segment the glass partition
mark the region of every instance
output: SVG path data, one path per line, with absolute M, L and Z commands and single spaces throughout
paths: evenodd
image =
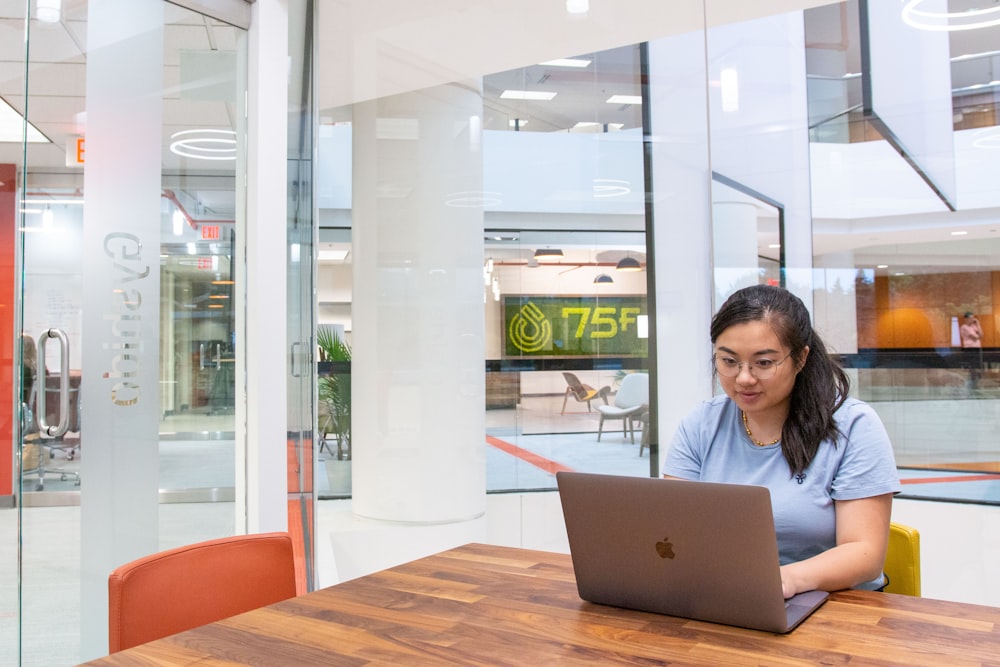
M 19 631 L 3 633 L 0 649 L 13 665 L 72 665 L 107 651 L 107 576 L 113 567 L 153 551 L 235 533 L 235 350 L 242 342 L 235 328 L 240 235 L 245 153 L 246 30 L 166 2 L 114 3 L 63 2 L 47 7 L 8 0 L 0 2 L 4 28 L 17 22 L 29 45 L 23 76 L 0 77 L 0 93 L 28 130 L 22 158 L 11 159 L 5 143 L 0 145 L 0 163 L 17 163 L 18 320 L 22 366 L 16 497 L 18 517 L 18 588 L 4 588 L 4 602 L 16 598 Z

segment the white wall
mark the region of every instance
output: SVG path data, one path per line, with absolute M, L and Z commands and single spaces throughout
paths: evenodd
M 907 500 L 895 500 L 892 519 L 916 528 L 921 534 L 922 588 L 923 597 L 1000 607 L 1000 570 L 995 565 L 1000 562 L 1000 507 Z M 540 492 L 516 494 L 488 494 L 484 540 L 488 543 L 506 546 L 564 553 L 569 551 L 558 492 Z M 322 583 L 326 585 L 405 562 L 406 553 L 398 552 L 392 563 L 386 560 L 386 551 L 379 542 L 377 552 L 359 555 L 358 560 L 370 567 L 351 564 L 349 577 L 337 577 L 337 564 L 333 555 L 331 536 L 353 524 L 349 500 L 318 502 L 319 524 L 325 528 L 318 541 L 318 568 Z M 406 540 L 407 550 L 420 549 L 422 531 L 434 529 L 408 529 Z M 428 533 L 430 544 L 438 536 Z

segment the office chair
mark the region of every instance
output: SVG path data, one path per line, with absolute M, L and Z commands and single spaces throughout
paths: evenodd
M 597 440 L 600 441 L 605 421 L 609 419 L 623 419 L 623 434 L 628 435 L 631 431 L 631 439 L 634 444 L 634 418 L 648 409 L 648 373 L 637 372 L 628 374 L 624 377 L 612 405 L 599 405 L 597 408 L 600 413 L 600 420 Z
M 149 555 L 118 567 L 109 575 L 109 653 L 115 652 L 296 596 L 297 591 L 292 542 L 288 534 L 279 532 L 229 537 L 202 542 Z
M 921 596 L 920 547 L 920 539 L 919 532 L 914 528 L 891 521 L 887 554 L 884 571 L 889 580 L 888 585 L 884 588 L 885 592 L 916 596 Z

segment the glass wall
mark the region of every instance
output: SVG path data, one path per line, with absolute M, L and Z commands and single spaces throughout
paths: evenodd
M 165 2 L 64 2 L 46 7 L 17 0 L 0 1 L 5 61 L 13 64 L 0 79 L 0 93 L 17 134 L 0 142 L 0 163 L 12 166 L 18 197 L 3 214 L 17 221 L 6 241 L 17 254 L 16 290 L 5 296 L 4 308 L 17 313 L 18 431 L 12 438 L 16 477 L 13 498 L 16 534 L 5 541 L 17 564 L 15 578 L 2 582 L 4 628 L 0 645 L 3 664 L 67 665 L 104 654 L 107 648 L 107 575 L 116 565 L 161 549 L 236 533 L 234 499 L 236 473 L 236 350 L 242 342 L 236 324 L 239 266 L 246 157 L 246 30 Z M 25 53 L 6 53 L 14 44 L 28 45 Z
M 811 307 L 817 326 L 851 372 L 854 393 L 875 405 L 889 429 L 900 465 L 995 470 L 1000 455 L 989 439 L 1000 359 L 995 359 L 995 188 L 985 180 L 992 169 L 998 27 L 941 31 L 925 40 L 912 14 L 873 13 L 851 1 L 749 19 L 732 16 L 729 6 L 707 0 L 703 5 L 709 26 L 703 33 L 663 30 L 648 43 L 679 54 L 668 66 L 651 62 L 648 79 L 667 82 L 645 110 L 654 122 L 650 142 L 671 161 L 701 170 L 697 188 L 678 187 L 680 179 L 647 189 L 654 176 L 644 158 L 640 48 L 634 43 L 482 75 L 482 190 L 468 195 L 463 203 L 482 208 L 488 491 L 551 488 L 551 471 L 561 466 L 590 469 L 578 455 L 593 449 L 595 468 L 609 471 L 640 454 L 619 422 L 597 442 L 598 406 L 615 395 L 623 372 L 644 369 L 642 357 L 618 356 L 609 350 L 568 351 L 557 333 L 542 353 L 512 346 L 511 326 L 523 326 L 529 308 L 542 323 L 546 303 L 564 312 L 624 306 L 610 299 L 640 296 L 648 313 L 646 273 L 624 274 L 614 268 L 623 256 L 662 264 L 659 353 L 666 345 L 685 382 L 659 388 L 668 406 L 691 400 L 683 387 L 711 371 L 707 362 L 677 362 L 676 355 L 708 360 L 707 324 L 710 313 L 730 292 L 753 281 L 785 285 Z M 350 106 L 321 111 L 319 167 L 320 213 L 331 249 L 348 255 L 320 262 L 320 318 L 352 337 L 350 304 L 361 298 L 350 273 L 351 195 L 341 186 L 351 178 Z M 967 311 L 980 321 L 980 347 L 964 347 L 962 333 Z M 705 284 L 712 306 L 686 305 L 682 285 L 699 294 Z M 935 60 L 933 80 L 904 73 L 928 59 Z M 677 416 L 663 414 L 658 435 L 667 444 Z M 888 90 L 889 81 L 905 78 L 929 90 Z M 603 332 L 600 319 L 572 331 L 584 337 Z M 948 127 L 939 124 L 942 93 L 948 99 Z M 406 196 L 387 182 L 379 196 Z M 893 44 L 913 36 L 893 62 Z M 644 226 L 649 219 L 655 232 L 659 256 Z M 863 21 L 876 44 L 860 42 Z M 351 493 L 342 471 L 341 484 L 335 496 Z M 676 339 L 681 322 L 695 332 Z

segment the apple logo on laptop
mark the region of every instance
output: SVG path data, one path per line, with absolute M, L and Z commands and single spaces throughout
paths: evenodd
M 666 558 L 673 559 L 675 556 L 672 543 L 669 541 L 669 537 L 666 537 L 662 540 L 657 542 L 655 546 L 657 552 L 661 558 Z

